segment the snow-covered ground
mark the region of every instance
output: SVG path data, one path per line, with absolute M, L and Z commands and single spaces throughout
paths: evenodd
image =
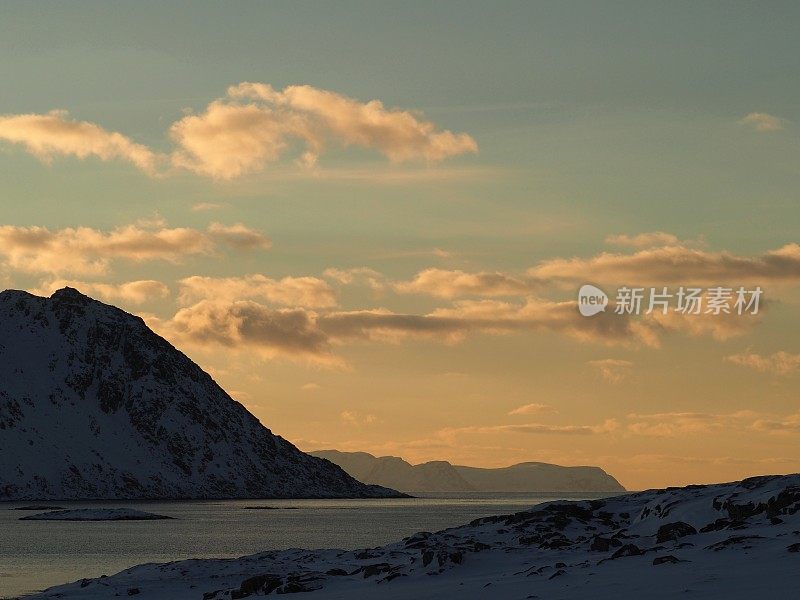
M 126 520 L 150 520 L 171 519 L 172 517 L 164 516 L 134 509 L 124 508 L 109 508 L 107 509 L 80 509 L 58 510 L 23 517 L 19 520 L 29 520 L 46 521 L 50 520 L 59 521 L 103 521 Z
M 290 592 L 313 598 L 378 598 L 382 600 L 436 598 L 522 598 L 615 600 L 624 599 L 706 598 L 711 599 L 796 598 L 800 587 L 800 475 L 751 478 L 738 483 L 654 490 L 603 500 L 544 503 L 524 512 L 480 519 L 464 526 L 435 533 L 420 533 L 385 547 L 354 551 L 330 550 L 292 550 L 268 552 L 232 560 L 195 560 L 137 566 L 110 577 L 87 580 L 53 588 L 32 598 L 95 599 L 134 595 L 141 599 L 176 600 L 224 600 Z

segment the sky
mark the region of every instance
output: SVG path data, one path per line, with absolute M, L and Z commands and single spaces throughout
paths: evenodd
M 134 313 L 201 365 L 268 427 L 305 450 L 332 448 L 480 466 L 503 466 L 524 461 L 601 465 L 630 489 L 738 479 L 747 475 L 800 471 L 800 347 L 797 343 L 800 271 L 800 117 L 799 6 L 790 2 L 513 2 L 163 3 L 146 2 L 4 3 L 0 37 L 0 286 L 46 295 L 66 284 Z M 758 312 L 681 314 L 617 314 L 621 286 L 660 290 L 696 287 L 707 304 L 713 287 L 763 291 Z M 589 282 L 610 296 L 606 311 L 584 318 L 577 309 L 578 289 Z

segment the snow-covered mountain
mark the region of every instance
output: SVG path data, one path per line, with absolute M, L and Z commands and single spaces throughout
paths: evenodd
M 84 296 L 72 288 L 63 288 L 47 299 L 11 289 L 0 293 L 0 500 L 30 499 L 346 497 L 397 497 L 397 491 L 361 484 L 329 461 L 309 456 L 270 431 L 212 380 L 207 373 L 146 326 L 142 319 Z
M 458 598 L 463 600 L 541 598 L 565 600 L 671 600 L 677 598 L 743 600 L 756 598 L 795 599 L 800 588 L 800 475 L 751 478 L 737 483 L 654 490 L 605 499 L 576 502 L 555 501 L 513 514 L 479 519 L 465 526 L 434 533 L 422 532 L 388 546 L 362 550 L 278 550 L 231 560 L 194 560 L 137 566 L 110 577 L 86 579 L 35 595 L 30 600 L 90 600 L 133 595 L 142 600 L 229 600 L 292 592 L 313 592 L 312 598 L 329 599 L 380 598 L 384 600 Z
M 434 461 L 413 465 L 399 457 L 387 456 L 378 457 L 364 452 L 343 452 L 335 450 L 321 450 L 310 454 L 333 461 L 355 478 L 366 483 L 378 484 L 411 493 L 418 492 L 443 492 L 466 491 L 495 492 L 616 492 L 625 490 L 616 479 L 598 467 L 586 466 L 569 467 L 539 462 L 526 462 L 502 468 L 481 468 L 457 465 L 444 461 Z

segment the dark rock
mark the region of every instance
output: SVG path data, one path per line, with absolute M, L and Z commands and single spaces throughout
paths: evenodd
M 623 557 L 636 556 L 642 555 L 643 553 L 639 547 L 633 544 L 626 544 L 621 547 L 613 554 L 611 558 L 615 559 Z
M 692 526 L 684 522 L 678 521 L 661 526 L 658 531 L 657 536 L 657 543 L 664 543 L 670 541 L 676 541 L 680 538 L 690 535 L 696 534 L 697 530 Z
M 260 593 L 264 594 L 268 594 L 280 587 L 283 582 L 281 576 L 270 574 L 265 574 L 252 577 L 245 580 L 241 583 L 239 589 L 231 591 L 231 596 L 232 600 L 236 600 Z
M 665 555 L 667 556 L 662 556 L 654 558 L 652 563 L 653 565 L 670 564 L 674 564 L 684 562 L 672 555 Z

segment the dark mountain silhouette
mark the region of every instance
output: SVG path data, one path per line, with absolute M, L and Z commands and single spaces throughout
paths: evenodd
M 435 461 L 413 465 L 398 457 L 387 456 L 379 457 L 363 452 L 342 452 L 335 450 L 322 450 L 310 454 L 333 461 L 360 481 L 382 485 L 409 492 L 438 492 L 469 491 L 492 492 L 607 492 L 624 490 L 617 480 L 598 467 L 586 466 L 567 467 L 539 462 L 526 462 L 502 468 L 481 468 L 453 465 L 445 461 Z
M 265 427 L 194 362 L 149 329 L 140 318 L 66 288 L 46 298 L 11 289 L 0 293 L 0 499 L 225 498 L 312 497 L 383 497 L 399 495 L 392 490 L 360 483 L 334 464 L 306 454 Z

